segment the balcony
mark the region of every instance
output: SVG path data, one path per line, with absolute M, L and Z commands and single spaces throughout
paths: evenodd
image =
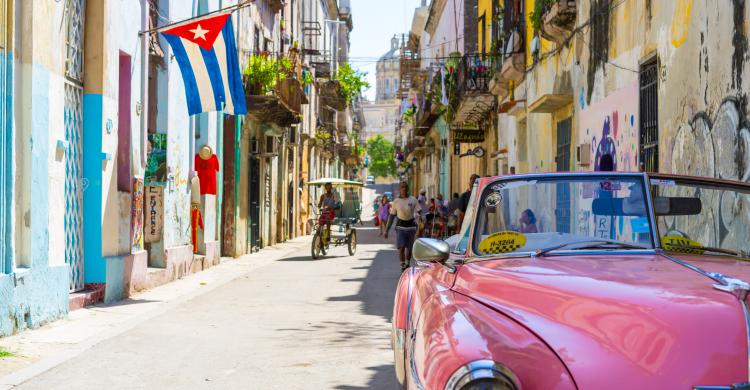
M 248 111 L 248 115 L 257 121 L 264 123 L 271 123 L 281 127 L 287 127 L 301 122 L 301 105 L 308 103 L 306 96 L 299 81 L 293 78 L 287 78 L 278 80 L 272 93 L 266 94 L 260 94 L 258 86 L 251 84 L 246 77 L 245 81 L 246 101 Z
M 525 66 L 525 55 L 523 34 L 521 28 L 509 30 L 509 37 L 504 45 L 503 58 L 504 59 L 501 67 L 499 81 L 502 83 L 508 83 L 512 80 L 516 85 L 524 78 L 526 69 Z
M 282 10 L 285 4 L 285 0 L 266 0 L 267 4 L 274 14 L 277 13 Z
M 572 32 L 575 27 L 576 17 L 577 16 L 576 1 L 572 0 L 557 0 L 550 5 L 546 6 L 545 11 L 542 16 L 542 23 L 540 33 L 543 38 L 561 44 L 570 38 Z
M 491 57 L 478 54 L 468 54 L 463 56 L 459 65 L 457 76 L 457 87 L 458 107 L 455 112 L 454 123 L 461 123 L 468 122 L 475 123 L 481 120 L 492 108 L 494 104 L 495 98 L 490 92 L 489 86 L 492 75 L 492 66 Z
M 346 97 L 342 93 L 340 85 L 338 81 L 330 80 L 320 81 L 317 84 L 319 96 L 322 104 L 338 111 L 342 111 L 346 109 L 347 105 Z

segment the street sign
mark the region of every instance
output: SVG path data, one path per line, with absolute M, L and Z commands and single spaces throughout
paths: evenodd
M 453 128 L 451 130 L 454 142 L 467 143 L 482 143 L 485 139 L 485 135 L 483 130 L 476 129 L 472 128 Z

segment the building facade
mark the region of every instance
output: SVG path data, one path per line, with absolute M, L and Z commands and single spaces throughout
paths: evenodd
M 247 116 L 226 115 L 221 111 L 189 115 L 183 78 L 172 48 L 156 28 L 241 4 L 235 0 L 200 0 L 187 3 L 181 0 L 31 2 L 18 0 L 0 0 L 0 132 L 0 329 L 0 337 L 62 318 L 70 311 L 95 302 L 110 302 L 218 264 L 221 256 L 237 257 L 306 233 L 309 210 L 305 181 L 326 176 L 356 177 L 361 162 L 356 151 L 365 117 L 358 103 L 344 100 L 333 76 L 348 57 L 349 33 L 353 27 L 351 8 L 346 2 L 302 0 L 260 0 L 232 10 L 231 16 L 240 70 L 246 70 L 254 55 L 288 64 L 268 90 L 256 91 L 245 72 Z M 318 131 L 328 132 L 327 142 L 316 143 Z M 322 26 L 320 35 L 311 33 L 312 26 Z

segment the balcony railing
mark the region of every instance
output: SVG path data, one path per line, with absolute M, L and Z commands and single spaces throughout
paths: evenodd
M 458 90 L 459 100 L 467 94 L 475 93 L 480 94 L 488 93 L 489 82 L 492 76 L 492 62 L 490 56 L 479 54 L 468 54 L 463 56 L 459 69 L 458 76 Z

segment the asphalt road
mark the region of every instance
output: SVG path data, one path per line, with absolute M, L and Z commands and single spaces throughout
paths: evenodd
M 359 245 L 355 256 L 349 257 L 345 247 L 336 248 L 326 257 L 317 261 L 311 260 L 309 246 L 301 246 L 297 253 L 250 272 L 222 286 L 167 310 L 120 335 L 101 342 L 76 358 L 38 376 L 17 388 L 24 389 L 375 389 L 397 389 L 390 347 L 390 320 L 394 292 L 399 274 L 398 260 L 393 245 L 380 239 L 370 221 L 358 229 Z M 365 213 L 371 214 L 374 193 L 372 188 L 365 190 Z M 375 186 L 379 193 L 393 187 L 381 185 Z

